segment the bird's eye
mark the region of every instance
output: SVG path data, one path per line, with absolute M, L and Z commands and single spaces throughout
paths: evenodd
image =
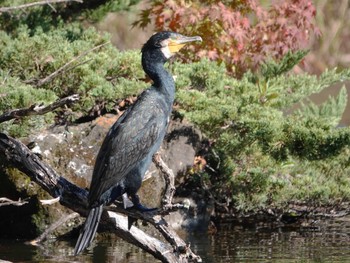
M 159 47 L 160 48 L 168 46 L 169 40 L 170 39 L 166 39 L 161 41 L 160 41 L 156 43 L 156 47 Z
M 161 48 L 162 46 L 162 42 L 156 42 L 155 45 L 155 47 Z

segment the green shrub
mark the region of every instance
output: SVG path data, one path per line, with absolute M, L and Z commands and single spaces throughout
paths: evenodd
M 112 110 L 115 106 L 118 100 L 140 93 L 148 85 L 139 80 L 145 75 L 141 67 L 141 59 L 139 51 L 120 52 L 109 44 L 109 35 L 101 35 L 93 28 L 82 30 L 78 23 L 66 25 L 45 33 L 38 27 L 34 35 L 30 35 L 28 29 L 24 26 L 19 29 L 15 37 L 2 31 L 0 37 L 0 42 L 3 47 L 0 51 L 0 68 L 2 69 L 0 77 L 0 91 L 1 97 L 0 114 L 10 109 L 28 107 L 35 103 L 51 103 L 58 98 L 62 98 L 74 94 L 79 94 L 81 99 L 78 103 L 71 106 L 73 111 L 69 118 L 71 122 L 77 118 L 91 114 L 95 105 L 102 103 L 106 109 Z M 30 121 L 26 118 L 1 126 L 7 131 L 16 136 L 25 135 L 25 130 L 31 129 Z M 51 114 L 51 118 L 44 116 L 38 116 L 32 119 L 39 127 L 54 122 Z M 40 81 L 74 60 L 70 65 L 53 79 L 41 85 Z M 80 55 L 103 43 L 108 43 L 94 52 L 89 52 L 80 59 L 75 59 Z M 8 128 L 16 123 L 22 128 Z M 14 129 L 18 132 L 13 133 Z
M 319 77 L 307 74 L 297 75 L 287 73 L 307 52 L 290 53 L 278 63 L 271 61 L 265 64 L 258 74 L 247 73 L 240 80 L 230 77 L 224 66 L 204 60 L 191 64 L 174 64 L 174 73 L 177 77 L 177 101 L 180 113 L 198 126 L 207 136 L 212 143 L 212 153 L 206 157 L 212 167 L 218 167 L 217 174 L 205 169 L 205 178 L 212 187 L 211 191 L 216 194 L 217 200 L 223 199 L 232 200 L 231 205 L 241 211 L 254 210 L 274 206 L 280 208 L 293 201 L 311 201 L 326 204 L 340 199 L 349 201 L 348 180 L 349 173 L 345 159 L 349 160 L 350 131 L 348 127 L 342 128 L 337 127 L 347 104 L 347 94 L 344 87 L 336 97 L 331 97 L 321 105 L 310 104 L 301 106 L 296 112 L 288 110 L 295 104 L 313 93 L 317 93 L 334 83 L 350 78 L 350 70 L 339 71 L 334 70 L 326 71 Z M 338 167 L 334 171 L 331 167 Z

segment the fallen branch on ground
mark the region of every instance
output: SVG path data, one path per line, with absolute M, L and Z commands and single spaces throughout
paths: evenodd
M 137 211 L 127 210 L 112 207 L 107 209 L 113 211 L 108 213 L 110 224 L 111 217 L 114 221 L 116 234 L 128 242 L 133 244 L 141 248 L 163 262 L 175 263 L 176 262 L 201 262 L 201 258 L 193 253 L 190 248 L 167 223 L 161 215 L 154 215 L 146 213 L 141 213 Z M 21 142 L 0 132 L 0 155 L 10 164 L 29 176 L 32 180 L 38 184 L 54 198 L 60 197 L 60 203 L 81 215 L 86 216 L 88 212 L 87 191 L 73 184 L 64 178 L 58 175 L 55 170 L 41 160 L 38 156 L 33 153 Z M 128 221 L 126 216 L 144 220 L 152 224 L 163 236 L 167 242 L 163 242 L 151 236 L 134 226 L 128 229 Z M 170 181 L 174 180 L 173 175 L 163 171 L 169 171 L 162 160 L 156 164 L 162 167 L 162 172 L 168 176 Z M 172 201 L 172 195 L 162 199 Z M 167 193 L 173 193 L 173 190 L 166 190 Z M 168 210 L 165 206 L 164 211 Z M 106 223 L 105 220 L 100 223 Z M 122 217 L 121 214 L 127 215 Z M 119 214 L 113 213 L 118 212 Z

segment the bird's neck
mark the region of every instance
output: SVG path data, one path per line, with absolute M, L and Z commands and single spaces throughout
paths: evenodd
M 162 93 L 166 95 L 167 99 L 168 99 L 172 102 L 174 99 L 175 89 L 175 85 L 174 80 L 172 76 L 164 67 L 164 63 L 160 62 L 156 62 L 151 64 L 152 65 L 146 65 L 149 63 L 145 62 L 147 63 L 143 63 L 144 69 L 146 73 L 153 81 L 154 82 L 153 86 L 157 88 Z

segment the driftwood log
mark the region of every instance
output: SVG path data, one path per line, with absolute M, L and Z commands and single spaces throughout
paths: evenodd
M 155 156 L 154 161 L 161 171 L 165 178 L 167 185 L 161 208 L 155 213 L 141 213 L 137 211 L 130 210 L 126 210 L 117 206 L 106 207 L 107 216 L 114 221 L 116 234 L 128 242 L 133 244 L 141 248 L 163 262 L 201 262 L 201 258 L 193 253 L 190 248 L 167 223 L 163 217 L 167 213 L 182 206 L 180 205 L 171 203 L 174 190 L 174 177 L 171 170 L 167 168 L 159 156 Z M 77 186 L 58 174 L 55 170 L 45 163 L 25 145 L 21 142 L 3 133 L 0 133 L 0 156 L 6 160 L 9 164 L 23 172 L 39 185 L 54 198 L 59 197 L 60 204 L 67 207 L 85 217 L 88 212 L 88 206 L 87 201 L 88 191 Z M 166 241 L 166 243 L 151 236 L 134 226 L 128 229 L 128 217 L 145 221 L 153 225 L 162 235 Z

